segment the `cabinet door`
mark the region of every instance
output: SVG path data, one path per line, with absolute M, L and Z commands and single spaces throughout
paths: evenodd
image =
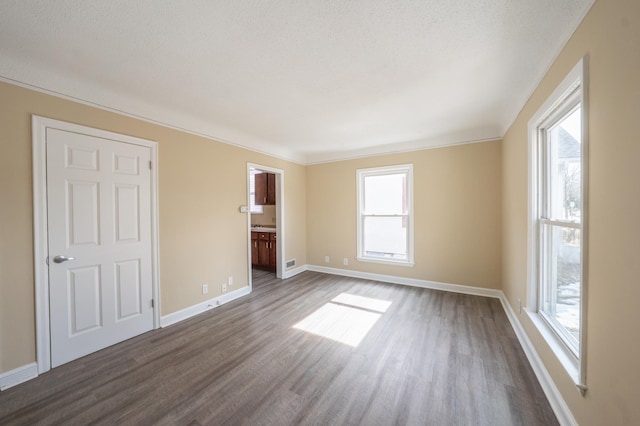
M 275 183 L 276 179 L 276 175 L 268 172 L 267 177 L 267 186 L 266 205 L 275 205 L 276 203 L 276 187 Z
M 271 233 L 273 234 L 270 234 L 270 258 L 269 265 L 275 270 L 277 262 L 276 249 L 276 239 L 277 237 L 275 233 Z
M 269 203 L 267 203 L 268 195 L 267 197 L 268 187 L 268 173 L 261 173 L 254 176 L 255 182 L 255 205 L 265 205 Z
M 261 173 L 254 176 L 255 183 L 255 205 L 276 205 L 276 188 L 275 183 L 276 179 L 276 175 L 272 173 Z
M 259 233 L 258 250 L 258 264 L 261 266 L 269 266 L 270 254 L 269 248 L 270 244 L 268 233 Z
M 259 259 L 259 252 L 258 247 L 259 241 L 257 232 L 251 232 L 251 261 L 252 265 L 258 265 Z

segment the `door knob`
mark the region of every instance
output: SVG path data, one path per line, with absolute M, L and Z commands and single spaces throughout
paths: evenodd
M 75 258 L 73 257 L 67 257 L 60 255 L 53 257 L 53 261 L 56 263 L 62 263 L 68 261 L 75 260 Z

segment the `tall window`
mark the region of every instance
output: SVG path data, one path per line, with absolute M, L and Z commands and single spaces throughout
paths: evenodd
M 413 255 L 412 168 L 411 164 L 405 165 L 357 170 L 358 188 L 358 260 L 413 265 Z
M 543 333 L 578 384 L 584 388 L 584 375 L 579 373 L 582 353 L 585 321 L 585 235 L 586 199 L 585 182 L 586 154 L 584 128 L 584 101 L 583 66 L 582 61 L 570 74 L 529 124 L 530 132 L 530 169 L 531 173 L 530 204 L 530 296 L 533 302 L 528 305 L 534 310 Z
M 539 135 L 540 165 L 538 180 L 540 201 L 539 206 L 538 230 L 539 238 L 539 280 L 540 284 L 539 311 L 552 326 L 575 355 L 579 354 L 581 286 L 581 248 L 582 210 L 581 195 L 582 191 L 581 142 L 581 107 L 579 102 L 567 100 L 569 112 L 553 114 L 545 125 L 541 126 Z

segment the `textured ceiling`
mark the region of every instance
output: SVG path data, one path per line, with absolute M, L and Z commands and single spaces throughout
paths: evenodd
M 182 0 L 1 0 L 0 5 L 0 79 L 63 95 L 304 164 L 387 152 L 486 140 L 501 137 L 594 0 L 380 0 L 358 1 L 332 0 Z

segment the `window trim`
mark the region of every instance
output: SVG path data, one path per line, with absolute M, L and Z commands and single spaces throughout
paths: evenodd
M 588 146 L 589 137 L 588 132 L 588 58 L 585 56 L 578 62 L 530 120 L 528 124 L 528 161 L 529 165 L 528 188 L 528 250 L 527 273 L 527 303 L 525 311 L 576 385 L 583 396 L 586 392 L 587 330 L 588 285 L 588 219 L 589 215 L 588 188 Z M 540 295 L 540 287 L 538 283 L 538 275 L 540 256 L 539 226 L 538 215 L 542 201 L 538 185 L 540 160 L 539 141 L 541 129 L 547 127 L 549 121 L 561 116 L 572 109 L 579 103 L 581 108 L 581 127 L 582 133 L 581 166 L 582 182 L 581 197 L 582 201 L 581 224 L 581 288 L 579 353 L 577 354 L 569 347 L 539 311 Z M 547 219 L 555 223 L 559 221 Z
M 413 164 L 404 164 L 402 165 L 388 166 L 360 169 L 356 169 L 357 202 L 356 209 L 357 217 L 357 254 L 356 258 L 358 261 L 410 267 L 414 267 L 414 230 L 413 193 Z M 407 260 L 389 259 L 364 255 L 364 234 L 363 230 L 364 222 L 363 218 L 364 194 L 363 186 L 365 177 L 372 176 L 405 173 L 407 177 L 406 182 L 407 210 Z
M 536 164 L 539 172 L 543 170 L 548 172 L 547 168 L 551 161 L 549 149 L 548 131 L 573 112 L 577 107 L 582 105 L 581 90 L 581 82 L 577 86 L 572 85 L 570 91 L 566 96 L 561 98 L 560 105 L 552 110 L 536 128 L 536 139 L 538 160 Z M 582 215 L 579 223 L 570 220 L 554 218 L 550 212 L 549 174 L 542 176 L 544 190 L 537 191 L 538 203 L 538 210 L 536 231 L 538 240 L 537 254 L 541 259 L 544 253 L 540 239 L 543 232 L 541 228 L 545 226 L 560 228 L 571 228 L 579 230 L 582 236 L 583 224 Z M 559 325 L 553 324 L 557 321 L 546 313 L 540 310 L 539 314 L 568 350 L 568 354 L 577 362 L 580 352 L 580 347 L 575 347 L 567 330 L 560 329 Z M 537 289 L 538 311 L 540 302 L 543 298 L 543 286 L 539 285 Z M 585 157 L 581 151 L 581 184 L 583 177 L 582 162 Z M 580 247 L 582 253 L 582 241 L 582 237 Z M 581 294 L 583 285 L 581 280 Z M 536 271 L 540 270 L 539 264 Z M 583 261 L 581 258 L 581 267 Z

